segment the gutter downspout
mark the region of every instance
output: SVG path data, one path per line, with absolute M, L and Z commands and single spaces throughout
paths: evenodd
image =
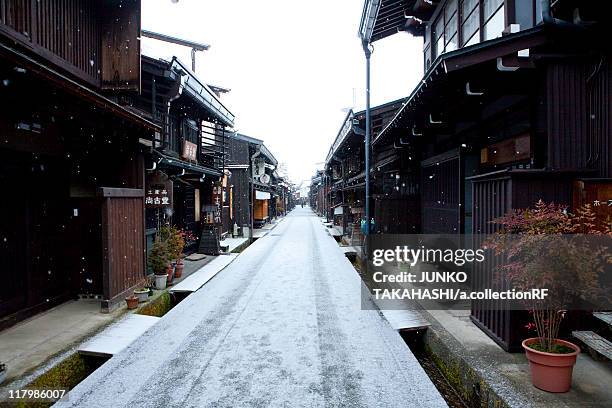
M 183 87 L 183 79 L 179 72 L 179 76 L 177 84 L 176 89 L 173 88 L 167 97 L 167 101 L 166 103 L 167 107 L 166 112 L 166 116 L 164 122 L 164 134 L 166 138 L 166 146 L 165 147 L 169 146 L 170 142 L 170 115 L 171 103 L 177 99 L 182 95 Z M 171 64 L 170 67 L 171 70 Z
M 366 109 L 365 150 L 365 169 L 366 173 L 365 178 L 365 216 L 366 224 L 364 242 L 364 252 L 365 260 L 368 260 L 368 238 L 371 226 L 370 219 L 370 143 L 371 133 L 370 90 L 370 61 L 372 50 L 368 41 L 362 38 L 362 45 L 366 60 Z

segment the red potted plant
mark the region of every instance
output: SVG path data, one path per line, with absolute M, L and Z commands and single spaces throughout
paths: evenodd
M 164 243 L 167 252 L 166 263 L 167 285 L 170 285 L 175 276 L 175 264 L 177 248 L 177 242 L 175 237 L 176 233 L 176 228 L 170 225 L 165 225 L 160 229 L 158 238 Z
M 172 239 L 174 240 L 175 253 L 173 254 L 176 260 L 175 273 L 175 278 L 181 278 L 183 272 L 184 266 L 182 256 L 185 245 L 185 240 L 186 232 L 181 230 L 175 230 L 174 235 Z
M 134 295 L 132 295 L 126 298 L 127 308 L 131 310 L 138 308 L 139 300 L 138 296 Z
M 579 208 L 575 214 L 568 213 L 565 207 L 539 201 L 534 209 L 516 210 L 492 222 L 502 225 L 500 232 L 485 242 L 486 246 L 506 258 L 499 270 L 515 290 L 548 289 L 548 296 L 542 300 L 528 300 L 525 305 L 529 310 L 532 321 L 528 326 L 537 332 L 537 337 L 529 338 L 522 342 L 531 370 L 532 382 L 536 387 L 549 392 L 567 392 L 571 386 L 573 367 L 580 349 L 577 345 L 558 338 L 561 324 L 569 306 L 580 299 L 596 299 L 606 294 L 600 286 L 601 276 L 612 259 L 605 246 L 592 242 L 594 235 L 610 234 L 610 228 L 596 222 L 594 213 L 588 205 Z
M 174 274 L 175 272 L 175 264 L 171 261 L 169 261 L 166 267 L 166 273 L 167 281 L 167 285 L 170 285 L 172 282 L 175 276 Z

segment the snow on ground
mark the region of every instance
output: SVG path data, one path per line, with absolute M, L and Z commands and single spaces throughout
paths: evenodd
M 246 249 L 236 260 L 201 289 L 186 298 L 130 346 L 112 358 L 73 390 L 68 401 L 55 406 L 94 407 L 315 407 L 322 406 L 345 407 L 445 407 L 445 403 L 404 342 L 385 320 L 375 310 L 361 310 L 362 281 L 319 220 L 308 208 L 297 208 L 278 227 Z

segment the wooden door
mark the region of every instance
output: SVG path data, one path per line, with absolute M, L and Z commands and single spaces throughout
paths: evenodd
M 422 162 L 422 229 L 424 234 L 458 234 L 463 232 L 461 204 L 461 191 L 463 182 L 461 160 L 457 149 L 426 160 Z
M 121 300 L 135 288 L 143 283 L 145 279 L 145 257 L 144 212 L 144 190 L 140 189 L 112 188 L 100 188 L 98 193 L 102 200 L 102 237 L 103 267 L 103 289 L 104 299 L 102 305 L 102 309 L 110 309 Z

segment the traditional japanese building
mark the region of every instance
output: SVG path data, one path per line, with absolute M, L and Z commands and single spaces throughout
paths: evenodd
M 311 208 L 318 215 L 322 217 L 326 217 L 327 211 L 326 204 L 325 200 L 327 195 L 326 187 L 325 172 L 324 170 L 317 170 L 312 178 L 310 183 L 308 201 Z
M 245 236 L 244 231 L 252 231 L 252 228 L 262 226 L 280 213 L 284 213 L 289 205 L 287 197 L 288 187 L 287 183 L 278 176 L 275 171 L 278 165 L 278 161 L 261 140 L 235 132 L 229 139 L 228 157 L 226 167 L 232 174 L 231 183 L 233 191 L 230 223 L 240 229 L 240 235 Z
M 69 2 L 41 1 L 0 1 L 0 178 L 3 191 L 0 207 L 5 218 L 0 224 L 0 270 L 5 283 L 0 290 L 0 327 L 4 327 L 40 311 L 81 295 L 100 299 L 104 310 L 111 309 L 145 279 L 144 208 L 146 146 L 162 128 L 154 121 L 134 113 L 124 102 L 141 91 L 140 50 L 140 0 L 125 0 L 120 4 L 82 0 Z
M 471 234 L 495 232 L 495 225 L 489 222 L 512 209 L 531 207 L 538 199 L 575 206 L 585 202 L 604 202 L 612 184 L 612 126 L 610 104 L 612 67 L 610 63 L 609 31 L 603 21 L 603 11 L 598 2 L 584 1 L 449 0 L 443 1 L 401 0 L 368 0 L 365 4 L 360 30 L 362 38 L 374 42 L 401 31 L 424 37 L 423 78 L 388 125 L 373 137 L 374 167 L 380 167 L 382 152 L 393 149 L 399 158 L 386 166 L 399 168 L 399 178 L 408 177 L 405 182 L 419 207 L 413 211 L 411 202 L 405 210 L 406 224 L 423 233 Z M 485 303 L 473 302 L 471 319 L 506 350 L 517 350 L 524 336 L 520 314 L 498 307 L 494 311 Z M 473 288 L 484 288 L 493 277 L 476 273 Z
M 131 106 L 161 127 L 150 147 L 147 157 L 147 195 L 146 199 L 147 241 L 150 246 L 157 230 L 162 223 L 169 222 L 196 238 L 188 244 L 186 251 L 202 250 L 207 253 L 217 253 L 218 239 L 229 231 L 231 191 L 228 191 L 230 172 L 225 169 L 227 150 L 227 138 L 230 133 L 227 129 L 233 127 L 234 115 L 222 104 L 216 92 L 200 79 L 176 57 L 169 61 L 142 56 L 142 93 L 131 101 Z
M 365 121 L 365 110 L 355 113 L 351 110 L 347 115 L 326 157 L 325 172 L 329 190 L 327 200 L 329 217 L 348 239 L 355 245 L 361 245 L 362 236 L 359 224 L 365 213 L 365 153 L 364 149 Z M 398 216 L 405 211 L 404 204 L 409 203 L 403 199 L 406 192 L 407 175 L 400 179 L 398 175 L 403 174 L 399 166 L 403 163 L 408 163 L 408 157 L 400 161 L 403 150 L 390 145 L 388 149 L 381 149 L 374 161 L 375 165 L 370 169 L 372 191 L 370 204 L 374 210 L 372 215 L 375 220 L 375 227 L 385 232 L 407 232 L 412 230 L 407 227 L 402 229 L 403 222 L 407 218 Z M 404 98 L 372 108 L 371 113 L 373 134 L 378 134 L 387 126 L 402 106 Z

